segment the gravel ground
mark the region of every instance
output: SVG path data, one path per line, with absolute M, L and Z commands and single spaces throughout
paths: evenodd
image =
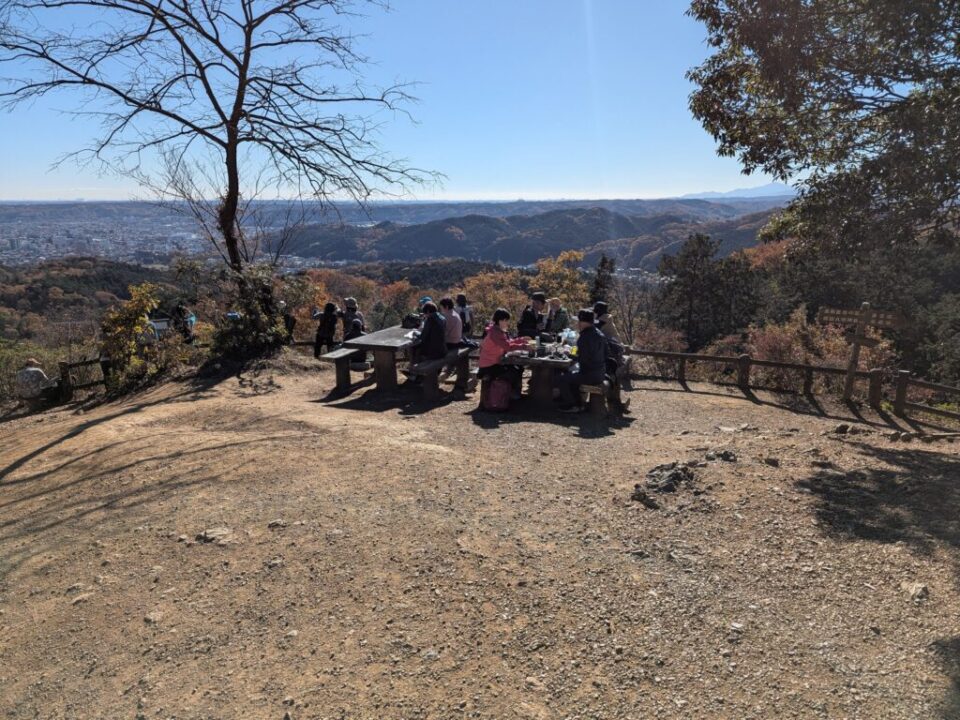
M 631 393 L 633 414 L 609 425 L 520 407 L 505 416 L 477 412 L 475 396 L 425 408 L 410 391 L 383 399 L 366 387 L 343 401 L 324 402 L 334 376 L 290 362 L 214 385 L 172 384 L 85 412 L 60 411 L 0 423 L 0 718 L 697 718 L 960 718 L 960 444 L 893 441 L 887 424 L 845 409 L 764 395 L 752 399 L 721 388 L 641 381 Z

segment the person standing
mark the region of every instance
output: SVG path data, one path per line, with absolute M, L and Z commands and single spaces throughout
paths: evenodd
M 363 314 L 359 309 L 357 300 L 352 297 L 344 298 L 345 310 L 340 313 L 343 325 L 343 333 L 344 339 L 347 339 L 347 335 L 353 331 L 354 320 L 359 320 L 361 331 L 366 332 L 365 322 Z
M 339 310 L 333 302 L 326 303 L 322 312 L 316 314 L 315 318 L 318 322 L 315 339 L 314 348 L 314 357 L 319 358 L 325 346 L 327 352 L 331 351 L 335 348 L 334 338 L 336 331 L 338 315 Z
M 594 312 L 589 309 L 581 309 L 578 314 L 579 337 L 577 343 L 577 365 L 560 375 L 558 379 L 563 412 L 581 412 L 579 388 L 583 385 L 601 385 L 605 379 L 607 351 L 607 339 L 596 326 Z
M 472 308 L 468 303 L 466 295 L 461 293 L 456 296 L 456 305 L 455 309 L 461 320 L 463 337 L 470 337 L 473 330 L 473 312 Z

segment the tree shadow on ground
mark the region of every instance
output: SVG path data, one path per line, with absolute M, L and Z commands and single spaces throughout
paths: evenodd
M 861 406 L 856 402 L 839 403 L 828 409 L 816 396 L 788 392 L 772 388 L 754 388 L 743 390 L 736 385 L 720 384 L 709 384 L 708 389 L 685 382 L 671 386 L 634 384 L 634 391 L 660 393 L 677 393 L 733 399 L 742 398 L 756 405 L 778 408 L 797 414 L 834 420 L 858 422 L 875 427 L 915 432 L 927 429 L 948 431 L 954 429 L 934 422 L 892 416 L 882 410 L 870 409 L 869 414 L 865 414 Z
M 903 543 L 919 554 L 928 554 L 944 546 L 957 566 L 960 555 L 960 458 L 929 450 L 880 448 L 860 443 L 850 445 L 877 462 L 874 467 L 847 472 L 836 469 L 822 469 L 797 482 L 798 486 L 811 492 L 819 501 L 816 514 L 826 532 L 836 537 L 882 543 Z M 941 707 L 942 720 L 960 719 L 960 636 L 936 641 L 932 648 L 952 683 Z
M 884 543 L 904 542 L 920 553 L 928 553 L 937 542 L 945 544 L 955 551 L 960 551 L 960 482 L 960 458 L 918 449 L 888 449 L 860 443 L 850 443 L 861 453 L 876 460 L 876 467 L 848 472 L 831 469 L 822 469 L 797 482 L 799 486 L 811 492 L 820 502 L 817 512 L 819 520 L 828 531 L 838 536 Z

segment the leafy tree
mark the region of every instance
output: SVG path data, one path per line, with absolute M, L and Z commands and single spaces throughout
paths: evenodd
M 593 283 L 590 290 L 589 301 L 591 305 L 599 301 L 608 301 L 614 284 L 616 264 L 614 259 L 608 257 L 602 253 L 596 267 Z
M 698 86 L 691 97 L 691 110 L 718 142 L 720 155 L 737 157 L 747 172 L 761 170 L 783 179 L 805 178 L 805 188 L 771 233 L 821 244 L 835 244 L 861 252 L 865 247 L 913 242 L 920 237 L 929 242 L 952 242 L 958 229 L 960 186 L 960 2 L 938 0 L 693 0 L 688 13 L 705 24 L 713 54 L 687 75 Z
M 94 117 L 102 124 L 102 134 L 74 157 L 135 178 L 177 208 L 191 211 L 237 281 L 252 333 L 268 334 L 275 308 L 271 282 L 258 271 L 246 272 L 245 267 L 256 260 L 267 237 L 288 237 L 256 230 L 258 225 L 298 225 L 302 214 L 255 202 L 263 193 L 324 202 L 345 197 L 362 204 L 376 193 L 423 183 L 431 176 L 385 156 L 375 141 L 376 113 L 401 112 L 410 98 L 404 86 L 365 90 L 362 71 L 366 60 L 357 50 L 354 35 L 339 24 L 376 0 L 292 0 L 262 3 L 251 0 L 194 3 L 184 0 L 1 0 L 0 5 L 0 61 L 15 74 L 0 84 L 0 100 L 13 107 L 52 93 L 73 92 L 78 101 L 73 112 Z M 266 219 L 255 216 L 268 210 L 273 214 Z
M 464 280 L 464 291 L 473 308 L 476 319 L 474 323 L 475 328 L 484 327 L 491 319 L 494 311 L 501 307 L 508 309 L 516 319 L 527 300 L 527 294 L 520 288 L 524 285 L 523 277 L 517 269 L 482 273 Z
M 725 334 L 747 327 L 757 308 L 756 278 L 746 257 L 741 254 L 721 259 L 715 259 L 721 241 L 715 241 L 704 235 L 694 234 L 687 240 L 676 255 L 663 257 L 658 270 L 666 279 L 657 301 L 657 321 L 662 325 L 684 332 L 691 350 L 697 350 L 719 335 Z
M 588 287 L 579 268 L 583 260 L 584 254 L 578 251 L 565 251 L 555 258 L 544 258 L 536 262 L 537 273 L 533 282 L 541 292 L 546 293 L 548 297 L 559 297 L 568 308 L 580 308 L 587 301 L 589 293 Z

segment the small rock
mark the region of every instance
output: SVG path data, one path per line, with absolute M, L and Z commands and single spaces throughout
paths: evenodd
M 81 583 L 75 583 L 66 589 L 65 594 L 69 595 L 83 590 L 85 586 Z
M 644 490 L 640 484 L 636 484 L 630 498 L 633 501 L 639 502 L 649 509 L 659 509 L 659 503 Z
M 833 432 L 836 434 L 849 434 L 851 427 L 848 423 L 840 423 L 834 428 Z
M 285 637 L 289 638 L 293 638 L 297 637 L 299 633 L 298 632 L 297 630 L 291 630 L 286 633 Z
M 233 533 L 229 528 L 223 527 L 209 528 L 198 534 L 195 539 L 199 542 L 206 543 L 212 543 L 218 545 L 226 545 L 233 542 Z
M 780 459 L 775 457 L 767 457 L 762 460 L 766 465 L 777 468 L 780 467 Z
M 290 706 L 294 705 L 295 699 L 289 695 L 282 700 L 282 704 L 285 705 Z
M 144 616 L 144 622 L 149 625 L 155 625 L 159 623 L 162 618 L 162 614 L 158 611 L 154 611 Z
M 286 527 L 287 524 L 285 520 L 279 518 L 273 520 L 269 522 L 267 527 L 270 529 L 281 528 Z
M 78 605 L 87 602 L 93 595 L 93 593 L 85 593 L 75 596 L 71 601 L 71 605 Z
M 929 589 L 925 584 L 918 582 L 907 582 L 905 581 L 900 584 L 901 589 L 908 593 L 911 599 L 916 603 L 918 603 L 929 597 Z
M 276 557 L 271 559 L 265 563 L 266 567 L 271 569 L 283 566 L 284 562 L 281 557 Z
M 439 652 L 432 648 L 429 648 L 421 652 L 420 657 L 425 660 L 432 661 L 436 661 L 439 657 Z

